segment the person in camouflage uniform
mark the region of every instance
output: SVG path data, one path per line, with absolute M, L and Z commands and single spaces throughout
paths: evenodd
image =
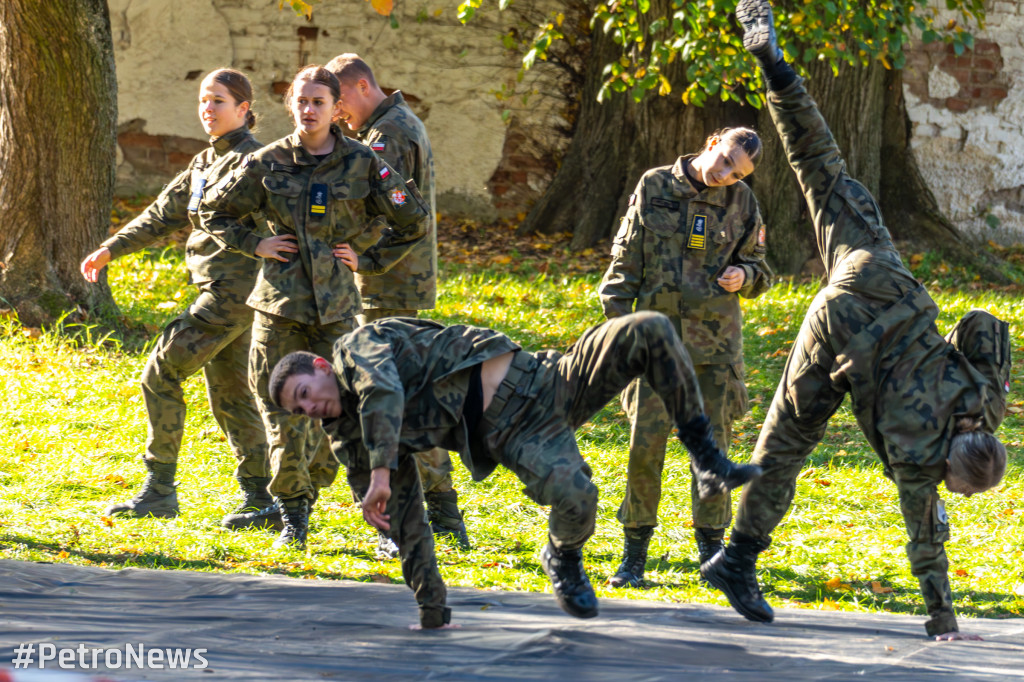
M 617 318 L 590 329 L 564 354 L 555 351 L 527 352 L 498 331 L 463 325 L 444 326 L 428 320 L 390 318 L 361 327 L 335 343 L 333 361 L 307 353 L 289 355 L 275 368 L 270 387 L 273 400 L 287 410 L 323 420 L 340 460 L 346 464 L 354 491 L 362 500 L 364 518 L 378 528 L 389 529 L 400 548 L 404 577 L 418 598 L 423 626 L 438 626 L 450 621 L 443 583 L 438 573 L 431 534 L 422 513 L 420 484 L 408 455 L 434 446 L 456 451 L 475 480 L 484 480 L 500 463 L 520 477 L 526 494 L 540 505 L 550 505 L 549 538 L 540 558 L 562 609 L 581 619 L 598 615 L 598 604 L 582 564 L 582 547 L 594 530 L 598 492 L 576 443 L 575 431 L 636 377 L 644 375 L 665 404 L 695 462 L 706 495 L 742 483 L 758 473 L 757 467 L 732 465 L 715 445 L 689 358 L 669 319 L 659 313 L 643 312 Z
M 754 298 L 771 286 L 772 273 L 765 262 L 765 231 L 754 195 L 742 179 L 751 173 L 763 149 L 755 131 L 745 128 L 731 128 L 710 136 L 701 153 L 679 157 L 674 165 L 650 169 L 640 179 L 612 247 L 612 261 L 598 290 L 607 318 L 613 318 L 637 310 L 656 310 L 670 316 L 690 354 L 719 449 L 728 452 L 732 422 L 746 411 L 747 401 L 742 355 L 742 315 L 737 297 Z M 649 543 L 656 525 L 666 446 L 672 423 L 656 393 L 640 378 L 623 391 L 623 404 L 631 419 L 630 454 L 626 492 L 617 516 L 624 526 L 625 545 L 622 563 L 609 582 L 614 587 L 638 586 L 643 578 Z M 702 501 L 692 481 L 693 524 L 701 563 L 721 548 L 724 531 L 732 519 L 729 493 Z
M 744 488 L 729 545 L 701 567 L 702 576 L 725 593 L 734 607 L 749 620 L 770 621 L 774 617 L 755 580 L 756 555 L 769 546 L 771 533 L 790 506 L 801 467 L 825 433 L 828 420 L 849 393 L 855 418 L 898 490 L 909 541 L 906 547 L 912 573 L 918 578 L 929 617 L 924 628 L 937 639 L 975 638 L 959 633 L 952 602 L 944 544 L 949 537 L 949 522 L 937 488 L 942 481 L 951 492 L 969 495 L 997 485 L 1006 468 L 1006 449 L 992 434 L 1002 421 L 1009 384 L 1010 354 L 1008 325 L 984 311 L 970 311 L 944 339 L 936 329 L 937 306 L 900 260 L 874 199 L 863 185 L 850 178 L 831 133 L 799 77 L 783 59 L 776 42 L 771 10 L 766 0 L 740 0 L 736 15 L 745 30 L 744 45 L 760 62 L 769 87 L 768 107 L 813 216 L 815 234 L 828 281 L 810 306 L 793 347 L 755 449 L 753 461 L 765 468 L 763 477 Z
M 395 267 L 383 274 L 371 276 L 356 275 L 356 282 L 363 300 L 361 323 L 392 317 L 416 317 L 419 310 L 433 310 L 436 300 L 437 248 L 436 231 L 436 203 L 433 155 L 425 126 L 409 107 L 400 91 L 387 95 L 380 88 L 369 65 L 356 54 L 346 53 L 333 58 L 325 67 L 338 77 L 340 88 L 340 119 L 379 155 L 405 178 L 413 180 L 428 204 L 428 232 Z M 469 549 L 470 543 L 451 476 L 452 462 L 448 452 L 440 447 L 416 455 L 429 518 L 435 534 L 453 537 L 462 548 Z M 391 557 L 397 556 L 398 547 L 381 533 L 378 554 Z M 377 237 L 376 231 L 369 231 L 353 244 L 357 251 L 372 245 Z
M 337 111 L 338 80 L 322 66 L 309 66 L 297 74 L 285 99 L 297 126 L 295 133 L 254 152 L 231 176 L 206 193 L 200 210 L 204 229 L 218 241 L 242 253 L 262 258 L 262 267 L 247 303 L 256 310 L 249 361 L 249 380 L 266 424 L 273 475 L 269 490 L 279 498 L 283 529 L 274 546 L 305 546 L 310 506 L 320 489 L 333 482 L 338 466 L 321 429 L 275 408 L 268 398 L 267 383 L 274 364 L 286 354 L 297 349 L 328 353 L 335 340 L 353 328 L 361 306 L 352 271 L 383 272 L 399 261 L 426 232 L 426 210 L 417 190 L 366 146 L 344 136 L 331 120 Z M 388 222 L 377 242 L 358 256 L 349 245 L 373 219 Z M 237 218 L 259 210 L 266 216 L 274 236 L 263 239 Z M 267 509 L 256 514 L 273 519 L 274 509 Z
M 174 481 L 186 414 L 182 382 L 202 368 L 211 410 L 238 461 L 235 474 L 244 495 L 239 512 L 271 504 L 267 486 L 270 482 L 264 426 L 247 383 L 247 361 L 253 312 L 244 302 L 254 283 L 259 262 L 215 241 L 200 229 L 193 229 L 186 244 L 186 262 L 191 282 L 201 290 L 195 301 L 167 326 L 151 352 L 142 376 L 142 388 L 148 419 L 148 435 L 144 462 L 148 472 L 140 493 L 128 501 L 114 504 L 105 513 L 143 516 L 174 517 L 179 511 Z M 212 145 L 194 157 L 186 169 L 176 176 L 149 207 L 83 260 L 81 270 L 87 281 L 96 282 L 102 269 L 113 259 L 137 251 L 186 226 L 199 224 L 197 209 L 205 188 L 215 184 L 239 166 L 245 155 L 261 147 L 249 131 L 256 121 L 251 111 L 252 89 L 246 75 L 234 70 L 221 68 L 204 77 L 199 90 L 199 116 Z M 245 217 L 245 223 L 255 230 L 253 219 Z

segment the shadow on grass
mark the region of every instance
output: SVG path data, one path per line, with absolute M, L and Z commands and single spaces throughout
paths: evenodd
M 302 565 L 303 554 L 297 553 L 292 556 L 282 553 L 280 563 L 254 559 L 237 559 L 229 556 L 223 559 L 188 559 L 153 551 L 127 552 L 107 552 L 81 549 L 54 542 L 12 534 L 1 534 L 0 539 L 0 548 L 11 545 L 21 545 L 29 549 L 52 555 L 52 560 L 32 560 L 39 563 L 70 564 L 67 557 L 76 557 L 92 565 L 104 568 L 147 568 L 167 570 L 181 570 L 258 575 L 274 575 L 297 578 L 315 578 L 329 580 L 351 580 L 363 582 L 402 584 L 402 579 L 394 579 L 379 573 L 346 574 L 332 571 L 323 571 Z M 333 550 L 319 555 L 334 556 L 345 554 L 364 559 L 367 553 L 354 550 Z

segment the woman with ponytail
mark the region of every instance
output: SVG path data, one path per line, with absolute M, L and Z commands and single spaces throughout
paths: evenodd
M 143 372 L 142 387 L 149 423 L 146 451 L 142 457 L 148 473 L 141 489 L 133 499 L 110 506 L 106 515 L 174 517 L 179 511 L 174 479 L 186 414 L 182 384 L 188 377 L 203 369 L 211 409 L 237 460 L 236 476 L 244 499 L 236 513 L 273 504 L 267 489 L 270 480 L 264 426 L 247 382 L 247 361 L 253 312 L 245 303 L 259 270 L 259 261 L 227 248 L 200 229 L 193 229 L 186 244 L 186 261 L 191 281 L 199 290 L 197 298 L 167 326 L 154 347 Z M 206 75 L 199 88 L 198 113 L 211 145 L 195 156 L 146 209 L 82 261 L 81 272 L 89 282 L 97 282 L 104 267 L 113 259 L 139 250 L 180 229 L 200 224 L 198 209 L 203 193 L 239 166 L 246 155 L 262 147 L 249 130 L 255 125 L 252 87 L 247 77 L 239 71 L 223 68 Z

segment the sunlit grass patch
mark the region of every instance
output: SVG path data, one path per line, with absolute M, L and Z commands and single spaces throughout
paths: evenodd
M 179 250 L 169 248 L 126 257 L 111 265 L 110 282 L 126 320 L 149 333 L 146 342 L 127 342 L 89 327 L 33 334 L 8 321 L 0 329 L 0 368 L 6 399 L 0 406 L 0 462 L 0 557 L 84 564 L 290 575 L 302 578 L 402 582 L 399 563 L 374 559 L 375 531 L 365 525 L 343 481 L 324 492 L 315 509 L 307 552 L 271 550 L 272 533 L 262 531 L 229 532 L 218 522 L 238 501 L 233 458 L 206 405 L 202 378 L 185 383 L 189 410 L 178 476 L 182 516 L 172 520 L 106 518 L 107 505 L 134 495 L 144 475 L 139 458 L 146 440 L 145 414 L 138 382 L 153 337 L 192 299 Z M 795 503 L 760 564 L 761 579 L 773 604 L 822 609 L 922 613 L 921 599 L 904 554 L 906 537 L 895 487 L 885 476 L 846 406 L 842 407 L 799 478 Z M 943 334 L 970 308 L 982 307 L 1010 322 L 1015 355 L 1009 413 L 999 434 L 1010 449 L 1010 467 L 999 489 L 967 499 L 945 494 L 952 527 L 950 580 L 961 614 L 998 617 L 1024 614 L 1024 510 L 1021 479 L 1024 307 L 1018 294 L 994 291 L 963 292 L 935 289 Z M 579 432 L 580 446 L 601 492 L 596 533 L 585 549 L 585 563 L 600 597 L 725 604 L 724 596 L 700 584 L 692 534 L 688 460 L 675 441 L 667 455 L 659 527 L 652 542 L 645 589 L 620 591 L 604 585 L 618 564 L 623 535 L 615 515 L 625 489 L 629 428 L 617 399 Z M 601 267 L 569 267 L 560 256 L 547 265 L 537 261 L 444 264 L 436 320 L 497 327 L 531 350 L 567 348 L 586 328 L 603 320 L 596 292 Z M 515 476 L 502 470 L 478 484 L 457 464 L 455 477 L 474 549 L 465 552 L 444 541 L 438 545 L 439 566 L 450 585 L 550 591 L 537 559 L 546 537 L 547 511 L 526 498 Z M 818 286 L 783 281 L 759 299 L 743 302 L 749 412 L 735 424 L 731 455 L 749 458 L 797 329 Z

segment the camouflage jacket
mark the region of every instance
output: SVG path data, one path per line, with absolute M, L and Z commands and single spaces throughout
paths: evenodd
M 414 181 L 429 208 L 428 231 L 424 239 L 414 245 L 406 257 L 385 274 L 368 276 L 357 273 L 356 280 L 365 308 L 416 309 L 433 309 L 436 301 L 437 245 L 436 212 L 436 193 L 432 152 L 425 126 L 406 104 L 401 92 L 395 92 L 384 100 L 374 111 L 358 132 L 361 139 L 403 177 Z M 354 246 L 358 251 L 371 246 L 380 234 L 375 230 L 365 234 Z
M 397 467 L 399 449 L 414 453 L 440 447 L 459 452 L 468 469 L 474 471 L 463 409 L 468 389 L 470 368 L 489 359 L 520 348 L 501 332 L 464 325 L 445 326 L 429 320 L 389 318 L 360 327 L 335 342 L 333 363 L 341 394 L 341 417 L 323 421 L 324 428 L 333 436 L 335 452 L 342 463 L 353 468 Z
M 742 360 L 742 316 L 737 295 L 723 290 L 716 281 L 724 269 L 731 265 L 744 269 L 745 281 L 738 294 L 751 299 L 771 287 L 772 273 L 765 261 L 765 230 L 753 193 L 743 181 L 727 187 L 708 187 L 699 193 L 686 176 L 683 165 L 693 156 L 680 157 L 673 166 L 654 168 L 644 174 L 630 198 L 630 204 L 612 246 L 612 261 L 598 290 L 607 317 L 617 317 L 636 310 L 660 311 L 673 319 L 694 364 L 734 363 Z
M 224 178 L 240 165 L 245 155 L 258 149 L 262 146 L 244 126 L 212 141 L 210 147 L 194 157 L 186 169 L 177 175 L 146 210 L 101 244 L 108 248 L 115 259 L 143 248 L 180 229 L 199 222 L 198 207 L 205 188 L 211 187 Z M 260 267 L 259 261 L 215 240 L 202 230 L 193 229 L 186 244 L 186 263 L 192 283 L 237 280 L 252 283 Z M 256 232 L 258 228 L 250 216 L 243 218 L 249 229 Z
M 274 235 L 291 234 L 297 237 L 299 252 L 284 262 L 265 258 L 248 304 L 257 310 L 306 324 L 328 324 L 357 315 L 362 310 L 352 271 L 332 254 L 335 244 L 354 241 L 374 218 L 386 220 L 389 226 L 382 231 L 380 239 L 359 256 L 358 270 L 366 272 L 384 272 L 398 262 L 425 235 L 427 211 L 416 188 L 407 186 L 401 177 L 366 146 L 345 136 L 334 125 L 335 149 L 322 161 L 304 149 L 296 132 L 271 144 L 253 154 L 223 182 L 208 191 L 199 210 L 203 228 L 221 243 L 253 256 L 261 237 L 236 218 L 259 210 L 266 218 Z

